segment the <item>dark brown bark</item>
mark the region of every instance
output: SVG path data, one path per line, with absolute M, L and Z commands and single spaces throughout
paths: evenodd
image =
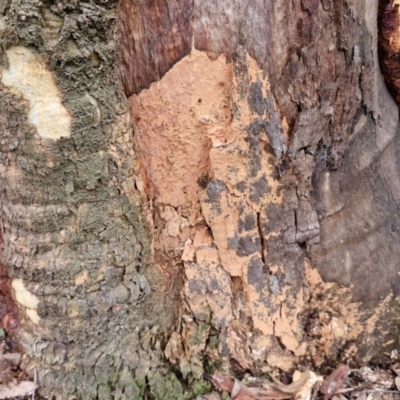
M 192 2 L 188 0 L 180 1 L 176 0 L 166 1 L 159 0 L 147 1 L 121 0 L 119 6 L 119 48 L 118 63 L 125 92 L 128 97 L 133 94 L 148 88 L 151 83 L 159 79 L 178 61 L 189 53 L 192 45 Z

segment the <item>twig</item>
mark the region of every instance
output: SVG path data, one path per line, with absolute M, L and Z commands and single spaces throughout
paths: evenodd
M 34 374 L 34 383 L 37 384 L 37 376 L 36 369 L 35 367 Z M 32 400 L 35 400 L 35 393 L 36 389 L 35 388 L 32 394 Z
M 362 391 L 370 393 L 374 392 L 385 393 L 395 393 L 399 394 L 400 392 L 396 390 L 392 390 L 376 389 L 367 389 L 363 390 L 360 391 Z

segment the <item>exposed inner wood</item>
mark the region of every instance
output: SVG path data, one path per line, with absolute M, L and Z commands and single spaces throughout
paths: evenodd
M 46 69 L 40 61 L 36 59 L 33 53 L 26 48 L 21 46 L 14 46 L 7 50 L 7 56 L 9 64 L 9 68 L 3 71 L 1 79 L 4 85 L 10 88 L 14 93 L 22 95 L 30 104 L 29 120 L 36 128 L 39 135 L 43 138 L 56 140 L 62 137 L 68 137 L 71 133 L 71 116 L 61 102 L 61 96 L 59 88 L 55 85 L 54 78 L 50 71 Z
M 358 306 L 354 304 L 331 315 L 331 307 L 338 298 L 332 293 L 324 314 L 317 315 L 323 339 L 309 344 L 304 335 L 304 323 L 300 317 L 311 304 L 317 304 L 319 291 L 334 292 L 335 285 L 324 285 L 322 280 L 314 278 L 309 264 L 298 265 L 306 278 L 295 289 L 284 276 L 288 273 L 285 261 L 269 250 L 269 243 L 282 237 L 282 228 L 273 220 L 279 216 L 264 213 L 267 208 L 280 210 L 283 198 L 276 169 L 277 161 L 287 154 L 287 128 L 271 92 L 269 82 L 255 60 L 240 47 L 231 61 L 223 55 L 211 59 L 203 52 L 196 50 L 174 65 L 163 78 L 129 99 L 139 156 L 137 170 L 141 171 L 144 184 L 142 188 L 143 198 L 148 200 L 148 218 L 153 228 L 154 259 L 162 270 L 184 272 L 183 300 L 186 305 L 183 311 L 182 333 L 173 335 L 167 347 L 167 355 L 172 361 L 192 364 L 188 368 L 198 377 L 204 370 L 193 362 L 202 359 L 210 326 L 225 333 L 219 337 L 227 345 L 228 359 L 234 359 L 243 368 L 253 368 L 261 359 L 263 371 L 276 367 L 287 370 L 300 358 L 312 352 L 314 362 L 321 362 L 337 345 L 354 339 L 361 333 L 361 325 L 357 318 Z M 300 242 L 316 240 L 319 225 L 314 212 L 306 199 L 300 198 L 296 207 L 297 221 L 292 213 L 293 228 L 287 227 L 287 243 L 296 240 Z M 203 340 L 194 347 L 188 344 L 178 355 L 170 349 L 178 347 L 180 342 L 193 343 L 199 329 L 205 329 Z M 340 292 L 351 304 L 351 294 L 345 289 Z M 244 333 L 252 331 L 252 336 L 247 338 L 245 347 L 242 342 Z M 295 143 L 292 147 L 296 153 L 303 145 Z

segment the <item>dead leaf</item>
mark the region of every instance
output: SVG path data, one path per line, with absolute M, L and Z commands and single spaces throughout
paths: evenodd
M 10 363 L 15 367 L 19 365 L 21 358 L 21 354 L 19 353 L 6 353 L 0 355 L 0 360 L 4 359 Z
M 396 362 L 398 363 L 393 364 L 391 368 L 392 368 L 392 370 L 397 374 L 395 375 L 400 376 L 400 363 Z
M 5 384 L 0 385 L 0 399 L 14 398 L 20 396 L 24 396 L 29 395 L 34 392 L 34 391 L 39 386 L 35 383 L 30 381 L 19 381 L 21 382 Z
M 233 389 L 232 387 L 231 394 L 232 398 L 234 398 L 235 399 L 240 392 L 242 388 L 242 386 L 240 382 L 236 379 L 234 381 Z
M 0 359 L 0 383 L 6 383 L 12 380 L 13 375 L 12 366 L 10 362 L 4 359 Z
M 381 392 L 383 391 L 380 390 L 373 390 L 375 391 L 370 391 L 367 396 L 367 400 L 384 400 L 395 399 L 395 397 L 388 397 L 387 394 Z
M 315 387 L 318 390 L 323 378 L 308 370 L 302 373 L 296 370 L 293 376 L 293 383 L 286 385 L 276 379 L 272 382 L 265 379 L 250 377 L 245 378 L 247 389 L 251 391 L 253 395 L 265 396 L 263 398 L 295 398 L 298 400 L 311 400 L 311 395 Z M 255 387 L 262 388 L 257 390 Z
M 356 400 L 367 400 L 368 396 L 368 393 L 366 391 L 362 391 L 358 393 L 355 393 Z
M 261 387 L 249 387 L 245 385 L 237 380 L 233 381 L 229 376 L 218 371 L 216 371 L 209 379 L 217 389 L 227 392 L 231 394 L 232 399 L 237 400 L 284 400 L 293 398 L 293 394 L 289 393 L 285 393 L 267 384 L 269 381 L 257 379 L 258 383 L 262 382 Z
M 350 371 L 348 365 L 341 364 L 327 377 L 324 380 L 321 387 L 320 392 L 324 394 L 324 400 L 328 400 L 334 395 L 342 388 L 347 377 Z
M 359 371 L 363 379 L 366 381 L 373 383 L 376 388 L 390 389 L 393 385 L 393 377 L 385 371 L 380 369 L 373 369 L 369 367 L 365 366 L 360 369 Z
M 196 400 L 221 400 L 221 397 L 218 392 L 214 392 L 210 393 L 202 395 L 196 397 Z
M 332 400 L 347 400 L 347 399 L 344 395 L 340 394 L 335 394 L 332 398 Z
M 215 387 L 216 389 L 230 393 L 232 389 L 234 384 L 233 383 L 229 376 L 218 371 L 217 371 L 211 376 L 207 377 Z
M 281 382 L 272 376 L 271 377 L 275 383 L 275 388 L 285 393 L 291 394 L 295 394 L 300 391 L 302 387 L 306 384 L 310 378 L 310 370 L 305 370 L 307 371 L 303 372 L 297 380 L 288 385 L 286 385 Z
M 217 389 L 230 393 L 233 399 L 238 400 L 256 400 L 252 393 L 246 393 L 245 386 L 235 379 L 234 383 L 229 376 L 218 371 L 216 371 L 209 379 Z M 234 392 L 234 394 L 231 393 Z
M 310 371 L 310 375 L 309 379 L 304 385 L 296 394 L 296 400 L 310 400 L 312 397 L 312 393 L 318 391 L 319 387 L 322 383 L 323 379 L 323 377 L 315 374 L 314 372 Z
M 400 377 L 398 376 L 397 376 L 394 381 L 396 387 L 399 392 L 400 390 Z
M 232 397 L 232 399 L 239 400 L 278 400 L 293 399 L 293 394 L 284 393 L 279 390 L 275 389 L 268 389 L 257 387 L 247 387 L 242 384 L 241 388 L 236 397 Z

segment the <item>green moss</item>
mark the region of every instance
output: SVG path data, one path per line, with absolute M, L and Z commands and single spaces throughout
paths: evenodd
M 168 375 L 164 376 L 158 371 L 153 372 L 151 371 L 148 375 L 148 380 L 151 392 L 156 400 L 184 400 L 183 388 L 181 384 L 173 373 L 169 373 Z
M 196 346 L 203 345 L 207 339 L 209 335 L 209 332 L 211 328 L 211 325 L 205 323 L 203 324 L 199 324 L 196 334 L 190 341 L 190 345 L 194 345 Z
M 205 360 L 204 363 L 204 370 L 206 374 L 212 375 L 216 370 L 220 370 L 223 369 L 222 366 L 223 364 L 221 360 L 211 362 L 210 360 Z
M 134 385 L 143 393 L 146 387 L 146 382 L 144 378 L 139 377 L 135 377 L 133 381 L 134 381 Z
M 97 395 L 99 400 L 108 400 L 112 398 L 111 393 L 110 387 L 107 385 L 99 385 L 98 388 L 98 393 Z
M 146 382 L 144 378 L 130 375 L 130 373 L 125 371 L 119 380 L 118 384 L 119 388 L 123 394 L 120 398 L 126 398 L 134 400 L 138 399 L 138 400 L 143 398 L 146 387 Z M 116 398 L 119 398 L 117 395 Z
M 123 398 L 126 398 L 134 400 L 138 399 L 138 400 L 143 398 L 144 391 L 145 387 L 145 384 L 143 387 L 141 382 L 138 383 L 136 378 L 134 379 L 133 379 L 128 383 L 126 385 L 123 392 L 125 397 Z
M 199 381 L 195 381 L 192 386 L 193 397 L 197 397 L 198 396 L 209 392 L 212 390 L 212 386 L 210 382 L 203 380 Z

